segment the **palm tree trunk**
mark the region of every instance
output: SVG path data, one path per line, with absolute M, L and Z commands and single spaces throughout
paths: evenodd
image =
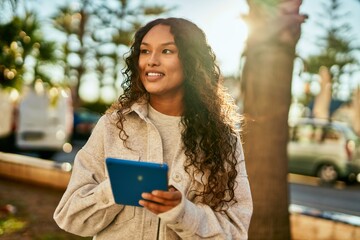
M 244 106 L 244 112 L 247 120 L 246 125 L 244 148 L 252 191 L 254 204 L 254 212 L 250 228 L 249 235 L 250 239 L 290 239 L 290 228 L 288 208 L 287 157 L 287 153 L 286 149 L 288 137 L 288 127 L 287 122 L 291 96 L 290 92 L 291 86 L 292 72 L 294 55 L 285 51 L 279 46 L 272 46 L 261 52 L 248 52 L 246 63 L 244 67 L 243 77 L 246 82 L 246 86 Z
M 287 0 L 272 6 L 268 1 L 249 0 L 250 12 L 248 20 L 252 28 L 252 32 L 249 37 L 245 54 L 246 60 L 243 71 L 244 112 L 246 119 L 244 141 L 244 147 L 249 177 L 252 190 L 254 205 L 254 211 L 249 231 L 249 239 L 291 239 L 288 207 L 289 203 L 287 176 L 288 170 L 287 166 L 288 116 L 289 107 L 291 102 L 291 85 L 293 70 L 293 64 L 295 56 L 295 46 L 300 34 L 300 25 L 305 17 L 298 14 L 300 0 Z M 283 11 L 284 7 L 288 11 Z

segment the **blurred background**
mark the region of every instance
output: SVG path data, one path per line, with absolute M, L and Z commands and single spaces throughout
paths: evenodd
M 152 1 L 132 0 L 88 1 L 0 0 L 0 7 L 0 237 L 6 239 L 78 239 L 60 231 L 50 217 L 66 186 L 76 152 L 83 146 L 99 118 L 122 91 L 124 60 L 136 29 L 151 19 L 171 16 L 187 18 L 203 29 L 220 65 L 225 85 L 249 123 L 244 139 L 249 176 L 253 191 L 255 213 L 251 224 L 266 230 L 261 232 L 250 229 L 250 238 L 257 239 L 310 239 L 360 239 L 360 103 L 360 0 L 303 0 L 299 7 L 296 0 L 275 1 L 245 0 Z M 330 221 L 334 230 L 329 231 L 328 225 L 307 224 L 315 220 L 322 219 Z M 48 206 L 48 212 L 30 212 L 29 208 L 38 209 L 30 204 Z M 301 25 L 294 20 L 300 13 L 309 16 Z M 339 226 L 348 227 L 347 234 L 337 232 Z M 304 223 L 297 216 L 311 216 Z M 320 229 L 327 228 L 327 235 L 320 235 Z M 269 154 L 263 157 L 256 154 L 262 151 Z M 36 199 L 40 195 L 47 196 L 46 200 Z M 306 235 L 313 231 L 318 236 Z

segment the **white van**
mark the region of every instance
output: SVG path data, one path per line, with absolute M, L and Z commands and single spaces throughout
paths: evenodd
M 55 153 L 63 150 L 64 145 L 69 141 L 72 133 L 73 123 L 73 114 L 71 93 L 69 89 L 63 88 L 57 88 L 53 87 L 49 89 L 45 89 L 42 84 L 35 84 L 35 87 L 26 88 L 23 92 L 16 109 L 16 113 L 13 121 L 15 128 L 8 136 L 2 136 L 0 143 L 5 146 L 0 146 L 0 151 L 19 152 L 25 152 L 34 153 L 40 157 L 45 158 L 50 158 Z M 10 113 L 6 113 L 7 117 L 10 114 Z
M 73 114 L 70 89 L 56 88 L 54 87 L 49 90 L 38 90 L 35 85 L 35 88 L 30 88 L 26 90 L 23 97 L 20 102 L 18 112 L 18 119 L 16 135 L 16 144 L 18 149 L 25 150 L 34 150 L 42 155 L 42 157 L 49 157 L 54 153 L 62 150 L 65 143 L 70 139 L 73 123 Z

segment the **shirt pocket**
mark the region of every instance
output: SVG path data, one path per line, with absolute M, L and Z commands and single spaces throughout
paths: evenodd
M 128 223 L 135 218 L 135 207 L 133 206 L 124 206 L 122 210 L 117 215 L 115 224 L 123 224 Z

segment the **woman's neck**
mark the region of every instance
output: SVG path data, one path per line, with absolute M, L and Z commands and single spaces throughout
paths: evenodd
M 181 100 L 177 99 L 164 99 L 150 96 L 150 105 L 157 111 L 166 115 L 173 116 L 182 116 L 184 108 L 182 98 Z

